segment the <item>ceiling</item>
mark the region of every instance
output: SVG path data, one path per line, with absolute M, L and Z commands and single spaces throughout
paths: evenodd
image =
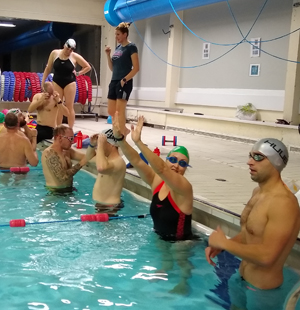
M 16 27 L 0 27 L 0 41 L 2 41 L 12 39 L 17 36 L 23 33 L 32 29 L 38 28 L 48 23 L 44 21 L 29 20 L 1 17 L 0 15 L 0 22 L 7 23 L 12 23 L 16 25 Z

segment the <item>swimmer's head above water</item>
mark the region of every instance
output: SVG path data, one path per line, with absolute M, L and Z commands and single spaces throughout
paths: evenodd
M 187 149 L 183 146 L 177 146 L 175 147 L 168 153 L 167 157 L 171 156 L 170 155 L 170 154 L 175 153 L 180 153 L 184 155 L 185 157 L 186 155 L 186 157 L 188 161 L 187 160 L 188 164 L 190 159 L 189 157 L 189 153 Z
M 18 119 L 17 115 L 16 115 L 12 113 L 7 113 L 7 115 L 5 117 L 5 121 L 4 123 L 6 128 L 9 129 L 14 129 L 18 127 Z
M 289 156 L 287 147 L 280 141 L 276 139 L 272 138 L 265 138 L 256 142 L 252 148 L 251 152 L 252 158 L 253 154 L 258 153 L 260 153 L 264 155 L 279 172 L 280 172 L 284 169 L 288 162 Z
M 101 132 L 106 135 L 107 141 L 107 142 L 116 147 L 118 147 L 118 143 L 115 137 L 114 137 L 112 129 L 106 129 Z

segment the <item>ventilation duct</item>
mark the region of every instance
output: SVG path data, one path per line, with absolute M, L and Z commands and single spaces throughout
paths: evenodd
M 109 0 L 105 3 L 104 10 L 104 15 L 107 21 L 110 25 L 115 26 L 122 22 L 129 22 L 136 21 L 157 16 L 174 12 L 170 4 L 169 0 Z M 225 1 L 226 0 L 170 0 L 175 10 L 178 11 L 185 10 L 197 7 Z
M 75 25 L 71 24 L 54 22 L 51 22 L 40 28 L 34 29 L 24 33 L 14 38 L 0 43 L 0 54 L 6 54 L 19 49 L 36 45 L 47 41 L 54 40 L 59 40 L 64 41 L 68 39 L 68 38 L 72 36 L 75 30 Z

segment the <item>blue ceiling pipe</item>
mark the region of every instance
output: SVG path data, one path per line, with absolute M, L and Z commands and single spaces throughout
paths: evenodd
M 104 15 L 107 21 L 110 25 L 115 26 L 122 22 L 129 22 L 136 21 L 157 16 L 174 12 L 170 4 L 169 0 L 109 0 L 105 3 L 104 10 Z M 197 7 L 225 1 L 226 0 L 170 0 L 176 12 L 178 11 L 185 10 Z
M 51 22 L 40 28 L 34 29 L 24 33 L 14 38 L 0 43 L 0 54 L 6 54 L 16 50 L 28 47 L 52 40 L 60 40 L 64 41 L 68 39 L 68 38 L 72 36 L 75 30 L 75 25 L 71 24 L 54 22 Z

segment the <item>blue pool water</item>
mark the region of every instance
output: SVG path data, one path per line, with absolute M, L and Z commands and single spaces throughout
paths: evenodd
M 152 218 L 129 218 L 113 220 L 105 223 L 84 222 L 53 223 L 28 225 L 24 228 L 0 227 L 1 240 L 0 289 L 0 309 L 99 309 L 106 307 L 113 309 L 123 309 L 127 308 L 147 310 L 160 308 L 164 310 L 189 309 L 213 310 L 228 309 L 227 280 L 236 269 L 239 261 L 226 253 L 220 257 L 220 265 L 224 261 L 222 270 L 215 269 L 206 262 L 204 255 L 206 242 L 204 237 L 188 249 L 177 244 L 161 242 L 152 231 Z M 44 187 L 44 178 L 41 171 L 32 171 L 25 176 L 6 174 L 0 174 L 0 224 L 7 224 L 12 219 L 22 219 L 34 223 L 47 221 L 79 219 L 81 214 L 94 214 L 94 205 L 91 194 L 95 179 L 87 173 L 81 171 L 75 176 L 74 185 L 78 191 L 70 194 L 52 195 Z M 126 191 L 122 192 L 126 207 L 118 214 L 127 215 L 145 214 L 149 212 L 149 203 Z M 186 264 L 191 271 L 186 295 L 169 293 L 181 280 L 181 270 L 177 262 Z M 164 247 L 171 247 L 183 256 L 189 259 L 175 260 L 172 270 L 168 271 L 168 276 L 157 274 L 163 263 L 170 265 L 172 261 L 169 255 L 161 255 Z

